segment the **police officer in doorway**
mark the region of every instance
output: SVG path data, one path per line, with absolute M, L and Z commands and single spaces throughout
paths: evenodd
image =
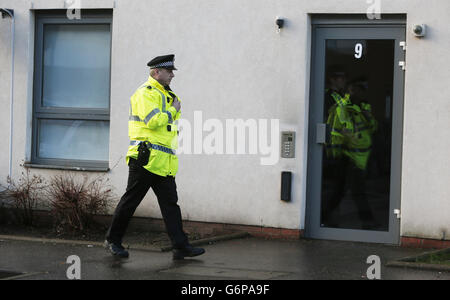
M 372 145 L 372 136 L 377 127 L 377 122 L 370 113 L 371 109 L 370 105 L 364 102 L 364 94 L 365 88 L 363 84 L 358 82 L 353 82 L 347 92 L 347 75 L 342 66 L 331 66 L 328 72 L 328 82 L 329 86 L 326 91 L 325 100 L 327 126 L 330 130 L 329 138 L 327 144 L 324 173 L 330 188 L 329 192 L 323 200 L 321 223 L 326 227 L 341 227 L 340 220 L 334 222 L 332 216 L 342 201 L 347 189 L 350 189 L 352 199 L 355 203 L 361 224 L 361 229 L 373 230 L 379 227 L 368 201 L 366 194 L 365 176 Z
M 180 207 L 176 204 L 178 200 L 175 179 L 178 168 L 178 159 L 175 153 L 178 143 L 178 132 L 174 121 L 179 119 L 181 105 L 178 98 L 169 86 L 174 76 L 173 70 L 177 70 L 174 65 L 174 55 L 157 56 L 147 64 L 150 68 L 150 75 L 147 81 L 137 89 L 131 98 L 128 123 L 130 142 L 126 160 L 129 167 L 129 172 L 127 188 L 116 209 L 109 229 L 106 235 L 105 245 L 113 255 L 126 258 L 129 254 L 122 245 L 122 240 L 130 220 L 136 209 L 151 187 L 157 198 L 168 234 L 171 240 L 173 248 L 173 259 L 181 259 L 200 255 L 204 253 L 205 249 L 192 247 L 183 229 Z

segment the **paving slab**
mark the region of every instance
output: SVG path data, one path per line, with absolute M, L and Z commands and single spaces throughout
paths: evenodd
M 10 240 L 3 237 L 0 243 L 0 270 L 20 273 L 25 276 L 14 278 L 20 280 L 43 279 L 67 279 L 67 272 L 70 265 L 66 261 L 69 256 L 74 255 L 80 257 L 81 279 L 125 280 L 134 279 L 167 280 L 186 280 L 275 279 L 297 280 L 302 279 L 366 279 L 367 269 L 371 266 L 367 262 L 367 258 L 372 255 L 377 255 L 381 261 L 381 279 L 441 279 L 450 280 L 450 272 L 444 272 L 403 268 L 391 268 L 386 266 L 386 262 L 420 254 L 426 250 L 404 248 L 388 245 L 302 239 L 297 241 L 266 240 L 253 237 L 226 241 L 204 246 L 206 252 L 203 256 L 173 262 L 171 252 L 159 252 L 130 249 L 130 259 L 117 259 L 113 257 L 100 246 L 17 240 Z
M 210 278 L 219 277 L 224 277 L 233 279 L 240 278 L 250 280 L 264 280 L 275 279 L 276 277 L 288 275 L 288 273 L 280 272 L 269 271 L 259 270 L 252 270 L 240 268 L 227 268 L 223 267 L 203 266 L 191 266 L 182 266 L 173 268 L 166 270 L 160 271 L 164 273 L 182 274 L 187 275 L 202 276 L 206 276 Z

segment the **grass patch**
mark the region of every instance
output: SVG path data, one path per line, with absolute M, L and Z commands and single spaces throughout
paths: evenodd
M 450 272 L 450 248 L 445 249 L 431 252 L 427 252 L 417 256 L 403 258 L 395 261 L 391 261 L 386 264 L 386 266 L 391 267 L 412 268 L 424 270 L 439 271 L 443 271 Z
M 416 257 L 415 262 L 419 263 L 423 263 L 434 264 L 450 266 L 450 248 L 444 250 L 431 253 L 422 256 Z

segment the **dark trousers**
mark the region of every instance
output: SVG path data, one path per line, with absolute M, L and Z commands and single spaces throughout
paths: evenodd
M 136 160 L 130 158 L 128 182 L 125 194 L 122 197 L 116 208 L 111 225 L 106 235 L 106 239 L 110 242 L 120 244 L 128 226 L 130 220 L 136 209 L 151 187 L 156 195 L 167 231 L 174 248 L 182 248 L 188 245 L 188 239 L 182 228 L 182 221 L 180 208 L 177 204 L 178 198 L 176 188 L 175 178 L 171 176 L 165 177 L 154 174 L 146 170 L 138 164 Z
M 327 199 L 323 199 L 322 212 L 322 223 L 328 223 L 331 214 L 340 204 L 345 194 L 347 189 L 350 189 L 351 197 L 355 204 L 361 221 L 369 223 L 374 222 L 374 217 L 366 195 L 366 187 L 365 182 L 366 172 L 353 165 L 348 158 L 343 158 L 333 161 L 332 165 L 325 171 L 328 178 L 332 179 L 331 190 Z

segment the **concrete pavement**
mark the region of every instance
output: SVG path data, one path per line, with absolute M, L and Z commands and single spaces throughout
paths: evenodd
M 301 279 L 366 279 L 366 273 L 370 265 L 365 262 L 370 255 L 378 255 L 381 260 L 381 279 L 450 279 L 450 273 L 402 268 L 393 268 L 384 266 L 389 261 L 419 254 L 426 250 L 404 248 L 387 245 L 335 241 L 309 240 L 304 239 L 296 241 L 266 240 L 251 237 L 220 242 L 205 246 L 206 254 L 182 261 L 172 261 L 171 252 L 146 251 L 130 249 L 130 258 L 121 260 L 114 258 L 101 247 L 97 245 L 62 244 L 31 241 L 20 241 L 3 238 L 0 242 L 0 277 L 2 271 L 22 273 L 16 279 L 26 280 L 31 279 L 67 279 L 66 273 L 71 264 L 66 263 L 67 257 L 77 254 L 81 263 L 81 279 L 123 279 L 170 279 L 192 280 L 225 279 L 249 279 L 253 280 L 278 279 L 296 280 Z

